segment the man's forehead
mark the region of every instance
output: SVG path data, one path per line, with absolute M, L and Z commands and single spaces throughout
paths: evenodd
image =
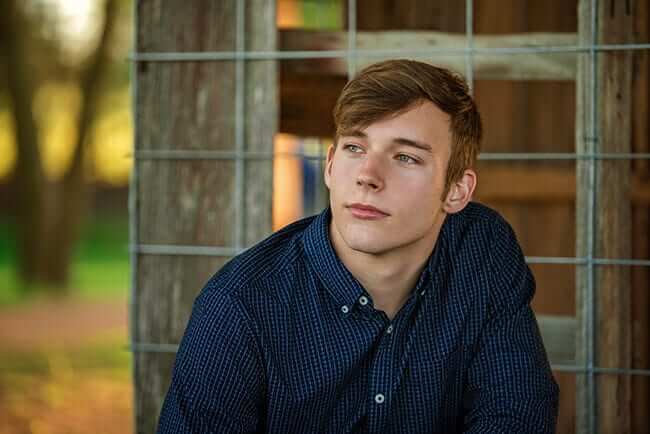
M 402 136 L 416 140 L 425 140 L 426 136 L 448 136 L 451 132 L 451 116 L 429 101 L 425 101 L 417 104 L 412 104 L 407 108 L 376 119 L 365 122 L 351 123 L 343 126 L 339 131 L 339 136 L 358 137 L 368 137 L 369 131 L 374 132 L 381 131 L 383 135 L 391 135 Z

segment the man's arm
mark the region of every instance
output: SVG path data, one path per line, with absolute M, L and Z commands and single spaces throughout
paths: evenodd
M 209 303 L 202 303 L 201 295 L 197 300 L 176 357 L 171 384 L 164 402 L 159 421 L 158 433 L 255 433 L 262 418 L 265 385 L 264 370 L 257 344 L 236 300 L 229 296 L 220 294 L 211 298 Z
M 490 433 L 554 433 L 556 429 L 558 407 L 559 389 L 552 375 L 535 316 L 530 306 L 535 289 L 535 281 L 526 264 L 513 231 L 505 221 L 500 221 L 493 233 L 490 315 L 470 368 L 465 393 L 465 429 L 467 434 Z

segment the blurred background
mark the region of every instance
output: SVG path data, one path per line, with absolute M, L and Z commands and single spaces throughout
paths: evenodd
M 131 354 L 128 349 L 128 302 L 130 275 L 128 243 L 129 216 L 128 212 L 129 178 L 133 162 L 133 136 L 129 71 L 133 33 L 132 0 L 0 0 L 0 177 L 0 433 L 133 433 L 133 386 L 131 382 Z M 273 225 L 276 229 L 315 209 L 316 179 L 322 163 L 313 159 L 275 161 L 274 189 L 287 199 L 273 208 Z M 278 10 L 278 25 L 290 27 L 310 26 L 341 27 L 341 7 L 338 1 L 306 2 L 282 1 Z M 277 152 L 302 152 L 319 156 L 329 140 L 280 133 L 276 139 Z M 294 182 L 303 176 L 306 182 Z
M 132 133 L 130 109 L 128 56 L 132 38 L 132 9 L 131 0 L 1 0 L 0 15 L 0 433 L 67 433 L 100 432 L 128 433 L 132 431 L 132 391 L 127 344 L 127 300 L 129 277 L 127 194 L 131 163 Z
M 320 211 L 328 202 L 322 179 L 323 159 L 332 134 L 331 110 L 352 69 L 345 58 L 317 57 L 246 61 L 246 83 L 237 83 L 235 61 L 189 62 L 131 61 L 135 33 L 139 52 L 234 51 L 237 0 L 139 1 L 140 17 L 134 20 L 132 0 L 0 0 L 0 395 L 0 433 L 124 433 L 153 431 L 179 340 L 196 293 L 232 252 L 299 218 Z M 586 183 L 586 164 L 571 158 L 537 158 L 529 154 L 589 152 L 587 79 L 584 70 L 588 53 L 548 49 L 586 43 L 589 1 L 539 0 L 278 0 L 246 2 L 246 50 L 311 51 L 349 49 L 348 30 L 354 25 L 358 49 L 419 50 L 466 47 L 469 19 L 476 47 L 541 48 L 524 54 L 478 53 L 469 61 L 463 54 L 416 56 L 468 74 L 485 123 L 484 156 L 478 167 L 479 181 L 476 199 L 500 211 L 514 227 L 538 283 L 534 305 L 561 390 L 559 433 L 586 432 L 584 359 L 585 293 L 584 257 L 587 240 L 594 241 L 594 257 L 613 260 L 595 267 L 596 367 L 646 369 L 650 366 L 650 274 L 650 167 L 647 158 L 597 161 L 596 185 Z M 601 152 L 649 153 L 649 64 L 647 50 L 603 55 L 598 71 L 611 77 L 597 85 Z M 648 375 L 599 375 L 600 398 L 595 405 L 603 433 L 645 432 L 650 406 Z M 600 1 L 601 43 L 648 43 L 648 2 L 611 2 L 611 11 Z M 129 185 L 135 154 L 140 176 L 134 184 L 140 204 L 135 219 L 137 247 L 133 297 L 129 245 Z M 263 159 L 212 158 L 218 152 L 233 153 L 236 117 L 243 118 L 246 152 L 267 152 Z M 244 214 L 236 211 L 236 167 L 244 167 Z M 137 68 L 138 146 L 134 153 L 133 70 Z M 235 90 L 242 85 L 247 91 L 246 111 L 236 114 Z M 588 230 L 587 198 L 593 194 L 595 227 Z M 379 59 L 356 57 L 357 68 Z M 129 303 L 137 321 L 128 322 Z

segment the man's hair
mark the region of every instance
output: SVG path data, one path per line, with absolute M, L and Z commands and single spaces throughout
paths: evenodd
M 417 61 L 400 59 L 384 61 L 370 65 L 358 73 L 342 90 L 333 112 L 336 130 L 335 137 L 335 146 L 339 137 L 354 129 L 367 127 L 377 121 L 396 116 L 409 109 L 414 105 L 428 100 L 450 116 L 450 127 L 452 139 L 450 158 L 446 175 L 444 199 L 452 183 L 460 179 L 465 169 L 474 167 L 480 148 L 482 129 L 481 118 L 474 100 L 469 94 L 469 88 L 463 77 L 446 69 Z

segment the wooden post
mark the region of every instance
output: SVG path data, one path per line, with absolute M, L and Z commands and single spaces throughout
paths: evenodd
M 137 243 L 149 244 L 235 247 L 235 225 L 244 224 L 243 244 L 250 244 L 271 232 L 271 205 L 272 161 L 244 162 L 243 205 L 242 221 L 236 222 L 236 161 L 220 160 L 150 160 L 137 160 L 136 197 Z M 135 150 L 235 150 L 236 61 L 212 61 L 208 62 L 142 62 L 137 65 L 135 113 L 136 135 Z M 136 288 L 133 300 L 133 338 L 137 343 L 178 344 L 184 331 L 194 298 L 205 283 L 229 258 L 204 256 L 139 254 L 136 263 Z M 136 2 L 136 45 L 139 52 L 231 51 L 236 49 L 237 1 L 196 0 L 191 2 L 153 0 Z M 244 142 L 246 151 L 271 151 L 277 122 L 277 88 L 276 61 L 257 61 L 244 64 L 245 96 Z M 161 406 L 168 387 L 175 353 L 135 351 L 134 358 L 136 433 L 154 433 Z M 272 50 L 276 48 L 275 1 L 247 0 L 245 37 L 247 49 Z
M 589 54 L 580 55 L 577 78 L 576 148 L 578 152 L 626 153 L 631 151 L 632 85 L 632 53 L 628 51 L 603 51 L 596 54 L 596 142 L 590 137 L 591 107 L 590 92 L 594 85 L 590 71 Z M 593 236 L 594 256 L 604 258 L 631 258 L 630 162 L 625 160 L 598 160 L 596 164 L 594 222 L 593 233 L 589 233 L 589 208 L 591 191 L 589 184 L 590 161 L 577 162 L 577 256 L 588 255 L 588 239 Z M 594 365 L 598 367 L 619 368 L 630 368 L 632 356 L 631 280 L 630 267 L 618 266 L 596 266 L 593 284 L 595 305 L 593 313 L 595 333 Z M 618 434 L 631 433 L 631 375 L 595 374 L 596 432 Z M 600 1 L 597 10 L 597 44 L 630 43 L 634 41 L 634 9 L 629 2 L 606 2 Z M 578 363 L 583 364 L 587 355 L 583 350 L 588 338 L 587 314 L 590 308 L 585 297 L 588 279 L 586 267 L 579 266 L 577 272 Z M 577 433 L 590 433 L 589 410 L 585 405 L 589 392 L 586 377 L 580 374 L 577 379 Z M 579 4 L 579 25 L 578 38 L 585 45 L 591 44 L 591 1 L 581 0 Z
M 633 343 L 633 368 L 649 369 L 650 365 L 650 267 L 632 267 L 633 292 L 632 317 L 634 321 L 632 333 Z M 650 152 L 649 139 L 650 129 L 648 125 L 650 118 L 649 110 L 650 86 L 649 51 L 635 53 L 634 65 L 636 73 L 633 77 L 633 110 L 632 127 L 634 152 L 645 153 Z M 642 432 L 647 429 L 650 410 L 650 378 L 646 376 L 633 377 L 632 392 L 632 432 Z M 650 258 L 650 203 L 633 203 L 633 258 Z M 637 2 L 636 25 L 636 32 L 639 42 L 647 41 L 650 34 L 649 28 L 650 10 L 647 0 Z M 633 161 L 633 171 L 636 179 L 650 180 L 650 163 L 646 160 Z

